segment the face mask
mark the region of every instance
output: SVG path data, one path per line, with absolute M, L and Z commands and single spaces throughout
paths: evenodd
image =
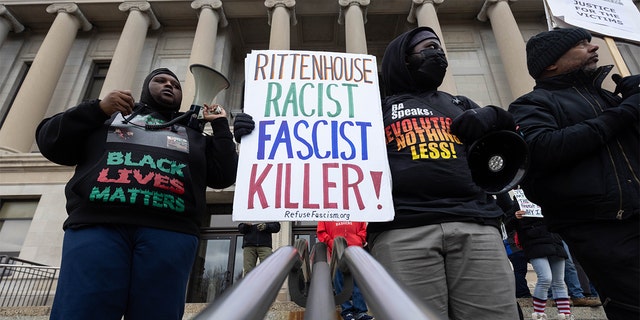
M 441 85 L 448 66 L 445 54 L 442 50 L 426 49 L 418 53 L 410 54 L 407 59 L 408 63 L 407 66 L 413 79 L 417 83 L 418 88 L 428 90 L 435 89 Z

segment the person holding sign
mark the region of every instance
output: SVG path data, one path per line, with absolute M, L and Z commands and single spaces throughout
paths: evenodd
M 51 312 L 51 319 L 124 319 L 182 319 L 188 278 L 195 258 L 202 215 L 207 212 L 205 195 L 206 187 L 222 189 L 235 183 L 238 157 L 225 111 L 215 114 L 213 106 L 205 105 L 203 120 L 212 126 L 213 135 L 204 135 L 201 131 L 191 127 L 179 111 L 182 98 L 182 88 L 176 75 L 167 68 L 153 70 L 145 79 L 139 103 L 135 103 L 130 90 L 114 90 L 101 99 L 87 101 L 42 121 L 36 130 L 36 141 L 43 156 L 57 164 L 75 166 L 75 172 L 66 187 L 68 217 L 62 226 L 65 231 L 59 279 Z
M 550 287 L 558 310 L 558 319 L 572 319 L 569 296 L 564 281 L 565 260 L 569 257 L 564 247 L 562 239 L 559 235 L 548 231 L 541 215 L 529 213 L 518 206 L 517 210 L 511 214 L 516 218 L 515 228 L 519 240 L 526 257 L 536 273 L 537 279 L 533 294 L 533 308 L 532 319 L 546 319 L 545 308 Z
M 437 90 L 443 80 L 448 64 L 439 39 L 431 28 L 419 27 L 400 35 L 389 44 L 382 59 L 383 86 L 387 96 L 382 103 L 388 159 L 391 170 L 395 218 L 389 222 L 372 222 L 368 224 L 368 241 L 371 253 L 394 277 L 405 285 L 427 306 L 444 319 L 474 319 L 509 320 L 518 319 L 514 280 L 499 228 L 502 211 L 493 198 L 473 182 L 466 156 L 466 147 L 476 139 L 494 130 L 515 130 L 515 125 L 509 113 L 498 107 L 491 106 L 482 108 L 465 96 L 456 96 Z M 454 134 L 452 122 L 458 123 L 458 130 Z
M 544 220 L 550 231 L 559 233 L 598 291 L 608 319 L 640 319 L 640 86 L 640 75 L 621 77 L 615 74 L 611 78 L 618 83 L 614 92 L 603 89 L 601 85 L 613 66 L 598 66 L 598 46 L 591 43 L 591 34 L 582 28 L 567 28 L 542 32 L 529 39 L 526 45 L 528 71 L 536 81 L 534 89 L 511 103 L 509 108 L 530 151 L 530 167 L 527 175 L 521 184 L 527 198 L 539 205 L 544 213 Z

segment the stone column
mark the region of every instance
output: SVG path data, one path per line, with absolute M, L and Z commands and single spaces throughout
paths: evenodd
M 50 4 L 46 9 L 47 13 L 57 14 L 53 23 L 40 47 L 13 103 L 0 131 L 0 151 L 24 153 L 29 152 L 34 141 L 34 133 L 37 126 L 46 113 L 51 99 L 62 72 L 79 28 L 85 31 L 91 30 L 92 26 L 80 11 L 77 5 L 73 3 Z
M 534 80 L 529 76 L 526 61 L 526 55 L 525 42 L 519 29 L 512 12 L 509 7 L 509 2 L 514 2 L 517 0 L 486 0 L 480 12 L 477 17 L 478 20 L 486 22 L 489 19 L 495 36 L 500 55 L 504 65 L 505 71 L 512 95 L 514 99 L 532 90 L 535 84 Z
M 125 25 L 118 42 L 100 94 L 101 98 L 113 90 L 118 89 L 129 89 L 132 87 L 134 78 L 145 41 L 146 35 L 149 27 L 155 30 L 161 27 L 151 8 L 149 2 L 143 1 L 130 1 L 119 4 L 119 10 L 125 12 L 129 12 Z
M 265 5 L 268 9 L 268 22 L 271 27 L 269 49 L 272 50 L 290 50 L 290 26 L 297 24 L 295 13 L 295 7 L 296 3 L 295 0 L 266 0 Z
M 0 4 L 0 47 L 4 42 L 9 32 L 13 30 L 15 33 L 19 33 L 24 30 L 24 26 L 7 10 L 5 6 Z
M 269 49 L 272 50 L 290 50 L 290 26 L 297 24 L 295 13 L 296 0 L 265 0 L 265 5 L 268 10 L 268 23 L 271 27 Z M 281 232 L 272 235 L 273 248 L 276 249 L 283 246 L 292 245 L 291 241 L 292 235 L 292 222 L 281 221 Z M 281 290 L 279 295 L 284 296 L 288 296 L 288 290 Z M 282 288 L 288 288 L 286 282 Z
M 444 2 L 444 0 L 412 0 L 412 5 L 407 21 L 411 23 L 416 23 L 417 21 L 418 26 L 424 26 L 432 28 L 438 36 L 440 38 L 442 47 L 445 53 L 447 53 L 445 42 L 436 11 L 437 6 Z M 439 90 L 453 94 L 457 94 L 457 90 L 451 66 L 449 66 Z
M 368 54 L 364 24 L 366 23 L 366 12 L 371 0 L 338 0 L 340 7 L 339 20 L 337 21 L 341 24 L 344 23 L 345 27 L 346 51 L 348 53 Z
M 222 1 L 218 0 L 193 0 L 190 6 L 195 10 L 199 10 L 198 17 L 198 22 L 193 41 L 189 62 L 189 66 L 193 64 L 202 64 L 213 68 L 215 47 L 217 35 L 218 27 L 226 27 L 228 24 L 222 5 Z M 188 70 L 183 88 L 183 97 L 181 110 L 185 111 L 189 109 L 195 94 L 195 86 L 193 74 Z

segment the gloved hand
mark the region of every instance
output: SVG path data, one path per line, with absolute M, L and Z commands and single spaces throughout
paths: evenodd
M 466 110 L 452 121 L 450 128 L 452 134 L 456 135 L 464 144 L 470 144 L 485 135 L 491 132 L 501 130 L 515 130 L 515 123 L 510 113 L 503 109 L 496 106 L 489 105 L 485 107 Z
M 264 231 L 266 228 L 266 224 L 264 223 L 261 223 L 257 224 L 257 229 L 260 231 Z
M 601 115 L 598 118 L 610 129 L 602 133 L 606 141 L 626 129 L 631 125 L 637 125 L 640 118 L 640 104 L 637 102 L 640 101 L 640 93 L 636 93 L 623 101 L 617 106 L 604 109 Z M 607 135 L 608 132 L 613 135 Z
M 616 83 L 616 87 L 613 93 L 617 95 L 621 92 L 623 100 L 634 94 L 640 92 L 640 75 L 634 75 L 622 77 L 618 74 L 613 74 L 611 77 L 614 82 Z
M 246 135 L 252 132 L 255 127 L 255 123 L 250 115 L 245 113 L 240 113 L 235 115 L 234 125 L 234 137 L 237 143 L 241 143 L 241 137 Z

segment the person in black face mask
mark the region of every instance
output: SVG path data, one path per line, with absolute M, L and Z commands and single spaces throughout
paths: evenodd
M 407 67 L 411 75 L 417 86 L 418 91 L 436 90 L 441 85 L 448 66 L 448 63 L 440 42 L 436 35 L 432 31 L 424 30 L 417 33 L 411 40 L 409 44 L 409 51 L 407 54 Z
M 467 161 L 465 146 L 486 133 L 503 129 L 516 130 L 510 114 L 499 107 L 481 107 L 468 98 L 438 91 L 447 68 L 447 61 L 438 36 L 429 27 L 420 27 L 400 35 L 389 44 L 382 60 L 383 89 L 387 95 L 382 102 L 388 160 L 392 176 L 395 216 L 392 222 L 370 222 L 367 229 L 370 252 L 396 279 L 404 284 L 428 307 L 443 319 L 474 319 L 511 320 L 519 318 L 515 294 L 515 282 L 499 228 L 503 212 L 492 197 L 474 183 Z M 451 130 L 454 122 L 459 131 Z

